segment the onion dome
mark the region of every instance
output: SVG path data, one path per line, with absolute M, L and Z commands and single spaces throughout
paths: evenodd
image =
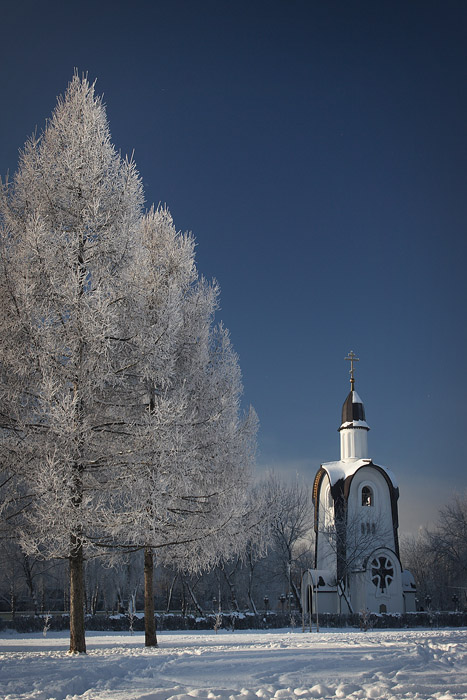
M 352 390 L 348 395 L 342 407 L 342 418 L 341 425 L 339 429 L 355 427 L 369 429 L 366 422 L 364 404 L 356 391 Z

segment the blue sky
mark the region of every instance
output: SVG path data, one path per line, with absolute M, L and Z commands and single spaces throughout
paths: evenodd
M 0 173 L 15 172 L 19 149 L 36 125 L 41 129 L 76 68 L 97 80 L 97 91 L 104 94 L 114 143 L 124 154 L 133 152 L 145 185 L 147 203 L 167 202 L 179 229 L 194 231 L 199 269 L 207 278 L 217 277 L 222 289 L 220 317 L 229 328 L 243 368 L 246 403 L 254 404 L 260 419 L 258 470 L 272 467 L 286 474 L 300 473 L 311 481 L 320 463 L 338 458 L 340 410 L 349 388 L 346 355 L 352 348 L 358 356 L 356 388 L 364 400 L 369 426 L 370 457 L 395 471 L 401 488 L 400 508 L 401 532 L 412 532 L 435 521 L 438 508 L 467 487 L 464 409 L 466 390 L 466 303 L 467 141 L 467 4 L 462 1 L 266 1 L 182 0 L 142 2 L 17 2 L 3 5 L 0 39 L 2 109 L 0 113 Z

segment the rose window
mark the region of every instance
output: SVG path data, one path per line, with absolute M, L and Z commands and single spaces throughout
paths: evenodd
M 383 592 L 385 591 L 392 581 L 394 577 L 394 568 L 390 560 L 386 556 L 381 556 L 374 559 L 371 563 L 371 575 L 373 584 Z

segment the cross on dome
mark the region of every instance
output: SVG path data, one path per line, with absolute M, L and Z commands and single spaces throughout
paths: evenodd
M 350 374 L 351 391 L 354 391 L 355 378 L 354 377 L 354 362 L 358 362 L 359 358 L 356 357 L 355 353 L 351 350 L 348 355 L 348 356 L 344 358 L 345 360 L 350 361 L 351 365 L 349 372 Z

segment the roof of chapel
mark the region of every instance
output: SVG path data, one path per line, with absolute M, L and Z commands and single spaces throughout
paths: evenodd
M 397 488 L 397 481 L 393 472 L 386 467 L 374 464 L 371 459 L 364 458 L 366 459 L 350 459 L 324 463 L 321 466 L 328 474 L 331 486 L 335 485 L 341 479 L 345 481 L 348 477 L 353 477 L 358 470 L 363 467 L 371 467 L 383 472 L 388 476 L 391 483 L 394 488 Z
M 348 395 L 342 407 L 342 418 L 341 425 L 339 429 L 340 431 L 344 428 L 363 428 L 369 430 L 369 426 L 366 422 L 365 411 L 362 399 L 355 390 L 351 390 Z

